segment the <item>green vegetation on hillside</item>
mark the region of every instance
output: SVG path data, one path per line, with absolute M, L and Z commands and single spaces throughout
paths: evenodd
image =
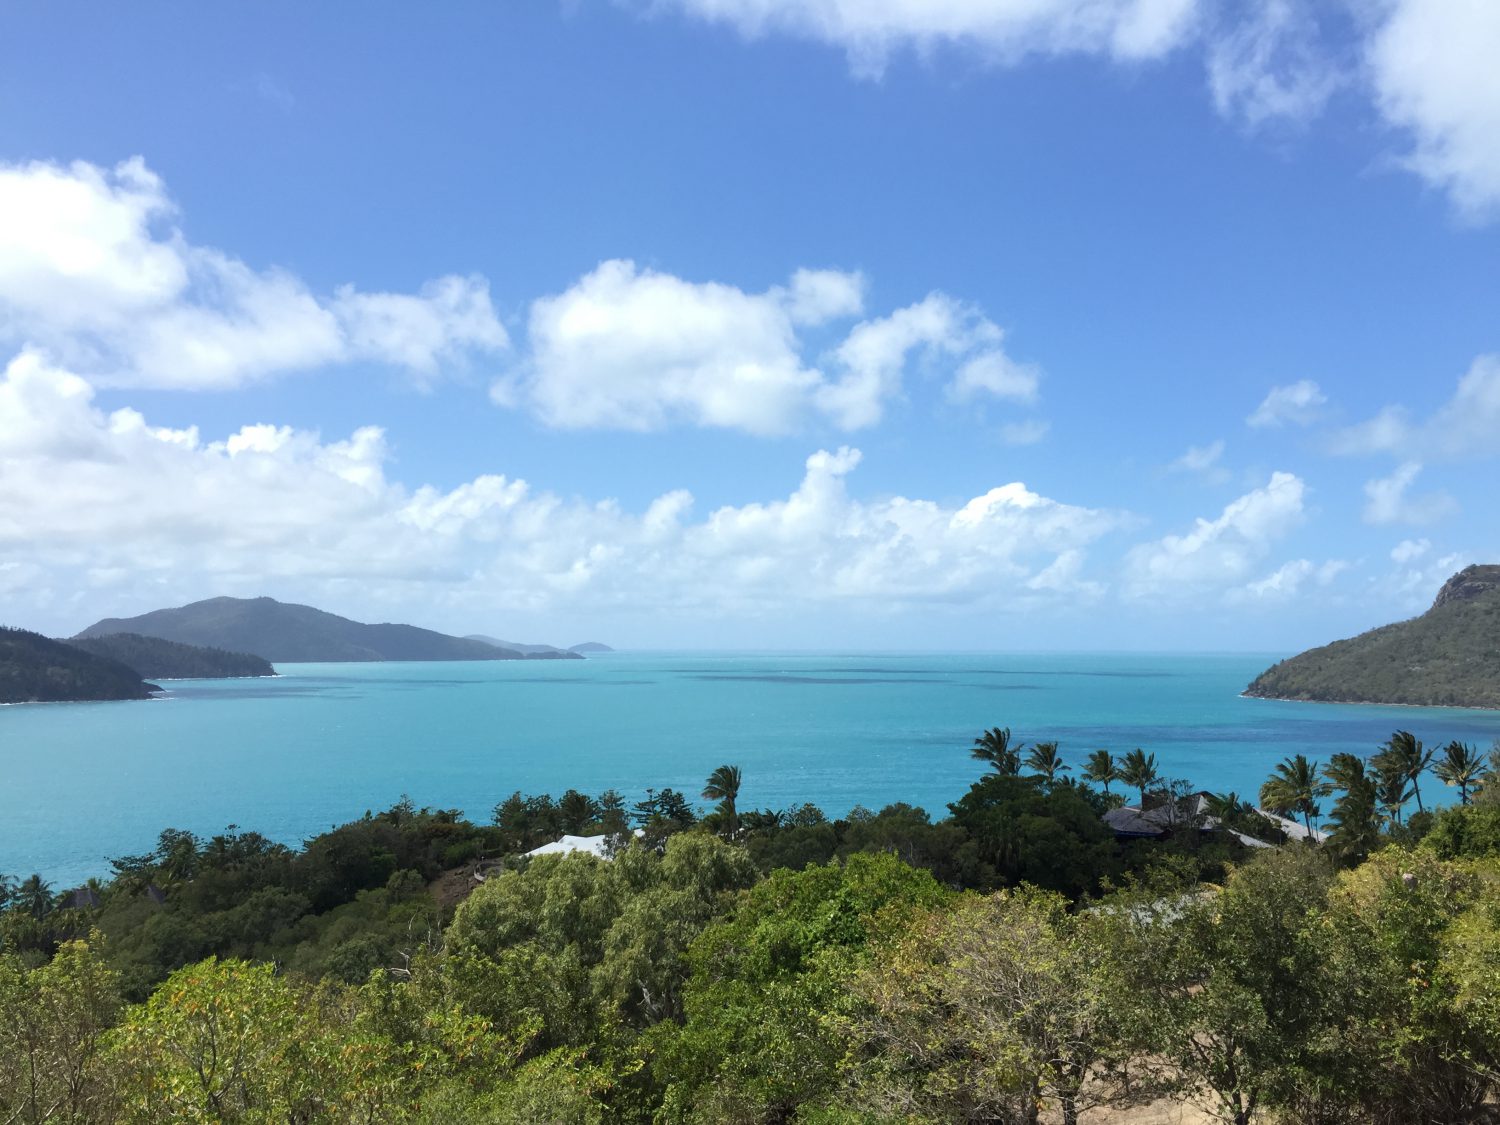
M 255 654 L 271 662 L 341 662 L 403 660 L 422 661 L 522 659 L 520 654 L 480 642 L 402 624 L 364 624 L 306 606 L 282 603 L 266 597 L 247 599 L 220 597 L 129 618 L 100 620 L 77 635 L 82 638 L 121 633 L 133 633 L 191 645 Z
M 149 698 L 155 686 L 142 681 L 141 676 L 123 663 L 23 630 L 0 626 L 0 703 L 76 701 L 136 700 Z
M 149 678 L 218 678 L 270 676 L 275 674 L 272 664 L 259 656 L 191 645 L 129 633 L 119 633 L 75 638 L 66 644 L 116 661 Z
M 1272 667 L 1250 684 L 1246 695 L 1295 700 L 1500 708 L 1500 566 L 1474 566 L 1449 579 L 1431 610 L 1419 617 L 1384 627 L 1299 654 Z
M 1089 1107 L 1191 1102 L 1227 1122 L 1338 1125 L 1485 1121 L 1500 1080 L 1500 748 L 1485 760 L 1455 742 L 1438 755 L 1399 731 L 1371 758 L 1321 764 L 1289 758 L 1267 782 L 1275 801 L 1290 810 L 1341 790 L 1334 814 L 1356 824 L 1366 777 L 1401 781 L 1393 812 L 1375 812 L 1365 852 L 1298 844 L 1252 853 L 1190 823 L 1164 841 L 1121 844 L 1099 830 L 1099 812 L 1120 802 L 1069 779 L 1055 743 L 1024 749 L 995 727 L 973 748 L 988 770 L 939 822 L 906 805 L 830 821 L 810 805 L 778 813 L 740 808 L 741 771 L 719 766 L 703 788 L 718 807 L 700 818 L 680 792 L 660 789 L 629 808 L 618 794 L 507 797 L 485 827 L 404 802 L 288 849 L 235 829 L 207 841 L 169 830 L 149 854 L 115 860 L 115 879 L 57 896 L 40 878 L 0 881 L 0 1120 L 39 1122 L 555 1123 L 650 1125 L 939 1125 L 950 1122 L 1074 1125 Z M 1190 787 L 1158 778 L 1146 753 L 1130 768 L 1091 757 L 1089 770 L 1169 800 Z M 1463 789 L 1464 805 L 1403 820 L 1401 808 L 1427 771 Z M 607 835 L 612 855 L 516 855 L 564 832 Z M 1212 806 L 1228 817 L 1241 802 L 1226 794 Z

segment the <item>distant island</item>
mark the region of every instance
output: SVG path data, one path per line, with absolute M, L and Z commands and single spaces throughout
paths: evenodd
M 1419 617 L 1386 626 L 1296 655 L 1266 670 L 1247 689 L 1245 695 L 1262 698 L 1311 701 L 1500 708 L 1500 565 L 1477 565 L 1457 573 L 1443 585 L 1431 609 Z
M 498 647 L 513 650 L 528 656 L 536 656 L 558 658 L 578 657 L 591 653 L 604 653 L 615 651 L 610 646 L 597 642 L 586 642 L 564 648 L 543 644 L 514 642 L 499 639 L 483 634 L 469 634 L 466 639 L 478 641 Z
M 255 655 L 273 663 L 405 661 L 466 661 L 577 658 L 578 653 L 522 652 L 478 640 L 453 636 L 405 624 L 364 624 L 304 605 L 283 603 L 268 597 L 249 598 L 219 597 L 123 619 L 103 619 L 78 633 L 76 641 L 112 634 L 128 633 L 186 644 Z
M 578 644 L 570 647 L 568 651 L 582 655 L 600 653 L 610 653 L 617 650 L 606 644 L 591 641 Z
M 260 656 L 217 648 L 191 645 L 135 633 L 115 633 L 75 638 L 67 643 L 76 648 L 117 661 L 147 679 L 232 678 L 273 676 L 276 672 L 271 663 Z
M 145 681 L 136 671 L 120 662 L 25 630 L 0 626 L 0 703 L 136 700 L 149 698 L 159 687 Z

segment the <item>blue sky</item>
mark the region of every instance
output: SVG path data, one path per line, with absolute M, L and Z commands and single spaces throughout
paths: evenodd
M 0 600 L 4 620 L 52 632 L 213 594 L 271 594 L 359 617 L 570 643 L 590 636 L 641 647 L 1297 649 L 1420 610 L 1453 569 L 1499 556 L 1494 459 L 1500 427 L 1500 76 L 1500 11 L 1485 2 L 1153 0 L 668 0 L 536 2 L 501 5 L 8 7 L 0 22 Z

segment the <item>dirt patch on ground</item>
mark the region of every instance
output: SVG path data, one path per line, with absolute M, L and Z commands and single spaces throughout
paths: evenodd
M 1161 1100 L 1147 1105 L 1125 1109 L 1092 1109 L 1079 1115 L 1080 1125 L 1209 1125 L 1222 1121 L 1190 1104 Z

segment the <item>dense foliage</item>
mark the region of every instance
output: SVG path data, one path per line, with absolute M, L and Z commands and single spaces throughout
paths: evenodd
M 1268 669 L 1247 688 L 1248 695 L 1282 699 L 1500 708 L 1500 566 L 1472 566 L 1447 582 L 1432 609 L 1420 617 L 1383 627 L 1297 655 Z
M 617 794 L 506 798 L 488 826 L 405 802 L 316 837 L 296 852 L 235 829 L 206 841 L 168 830 L 151 853 L 116 860 L 113 880 L 57 896 L 38 878 L 0 881 L 0 1120 L 32 1122 L 228 1122 L 811 1123 L 1074 1122 L 1091 1107 L 1189 1101 L 1227 1121 L 1326 1124 L 1483 1121 L 1500 1082 L 1500 753 L 1483 759 L 1455 743 L 1439 754 L 1399 731 L 1367 762 L 1283 762 L 1267 785 L 1280 802 L 1320 801 L 1337 787 L 1358 851 L 1341 839 L 1248 851 L 1206 820 L 1185 820 L 1164 840 L 1117 843 L 1099 815 L 1120 801 L 1070 779 L 1055 745 L 1026 757 L 998 728 L 974 753 L 992 767 L 940 820 L 902 804 L 831 821 L 810 805 L 779 813 L 739 808 L 740 770 L 714 769 L 703 792 L 716 806 L 702 818 L 682 793 L 660 789 L 629 808 Z M 1416 784 L 1442 762 L 1468 786 L 1458 807 L 1402 815 Z M 603 836 L 607 855 L 517 855 L 563 832 Z M 1089 774 L 1104 785 L 1155 770 L 1145 753 L 1112 764 L 1091 757 Z M 1385 774 L 1404 780 L 1392 812 L 1361 794 Z M 1216 815 L 1249 826 L 1256 814 L 1228 794 L 1211 803 Z M 1173 802 L 1183 784 L 1140 780 L 1148 799 Z
M 257 677 L 275 675 L 273 666 L 262 657 L 215 648 L 195 646 L 132 633 L 118 633 L 76 638 L 66 642 L 72 647 L 114 660 L 136 671 L 140 676 L 152 679 Z
M 0 627 L 0 703 L 147 699 L 156 687 L 143 681 L 138 673 L 120 662 L 24 630 Z

